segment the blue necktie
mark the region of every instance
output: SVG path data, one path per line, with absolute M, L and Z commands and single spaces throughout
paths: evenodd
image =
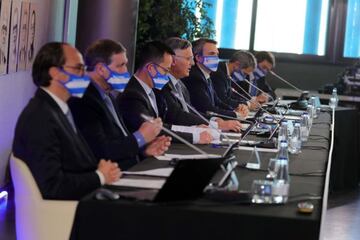
M 121 123 L 118 117 L 115 109 L 110 96 L 107 94 L 105 94 L 104 100 L 108 109 L 112 115 L 115 120 L 116 124 L 118 125 L 122 132 L 123 132 L 124 136 L 127 136 L 127 133 Z
M 67 118 L 69 122 L 75 133 L 77 133 L 77 131 L 73 118 L 72 114 L 69 108 L 68 110 L 65 115 L 66 115 Z
M 207 81 L 208 91 L 210 95 L 211 99 L 212 106 L 213 105 L 215 105 L 214 98 L 214 91 L 211 80 L 209 77 L 206 81 Z
M 255 78 L 252 80 L 249 81 L 253 84 L 252 85 L 248 84 L 250 85 L 249 88 L 249 94 L 252 96 L 256 96 L 257 94 L 257 90 L 255 86 L 256 86 L 256 82 Z

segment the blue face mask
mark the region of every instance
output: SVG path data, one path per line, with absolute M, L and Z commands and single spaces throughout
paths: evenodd
M 60 70 L 69 77 L 69 80 L 63 84 L 68 91 L 73 96 L 81 98 L 84 94 L 87 88 L 90 83 L 90 79 L 89 77 L 85 75 L 81 76 L 78 76 L 74 74 L 69 73 L 64 70 Z
M 158 67 L 156 65 L 155 68 L 156 72 L 155 76 L 152 76 L 150 72 L 148 72 L 150 77 L 151 77 L 152 81 L 153 81 L 154 87 L 155 88 L 159 90 L 160 90 L 169 82 L 169 78 L 168 74 L 162 74 L 158 71 Z
M 105 66 L 108 70 L 110 74 L 108 78 L 106 79 L 107 83 L 108 83 L 111 85 L 112 89 L 121 92 L 123 92 L 129 82 L 130 76 L 129 72 L 119 73 L 112 71 L 109 67 L 105 65 Z
M 217 71 L 218 66 L 219 62 L 219 57 L 217 56 L 202 56 L 202 60 L 203 59 L 200 63 L 201 63 L 207 68 L 211 71 L 213 72 Z
M 232 76 L 235 80 L 239 82 L 244 80 L 246 78 L 245 74 L 241 71 L 234 71 L 232 75 Z

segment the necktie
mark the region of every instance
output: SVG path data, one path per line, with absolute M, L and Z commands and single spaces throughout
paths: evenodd
M 176 89 L 180 99 L 179 99 L 181 104 L 184 111 L 189 112 L 189 109 L 188 108 L 185 100 L 184 97 L 182 90 L 181 84 L 178 81 L 175 86 Z
M 65 115 L 66 115 L 67 118 L 69 122 L 75 133 L 77 133 L 77 131 L 73 118 L 72 114 L 69 108 L 68 110 Z
M 256 84 L 256 81 L 254 77 L 252 80 L 249 81 L 253 84 L 249 86 L 249 94 L 252 96 L 256 96 L 257 94 L 257 89 L 255 88 Z
M 105 94 L 105 96 L 104 100 L 107 107 L 110 112 L 115 120 L 116 124 L 118 125 L 122 132 L 123 132 L 124 136 L 126 136 L 128 135 L 121 123 L 119 119 L 113 104 L 111 98 L 108 94 Z
M 159 112 L 158 111 L 156 99 L 155 95 L 153 91 L 152 91 L 149 93 L 151 104 L 155 112 L 157 117 L 159 116 Z
M 208 91 L 210 95 L 212 105 L 215 105 L 214 98 L 214 90 L 212 84 L 212 82 L 210 78 L 209 77 L 206 81 L 207 83 Z

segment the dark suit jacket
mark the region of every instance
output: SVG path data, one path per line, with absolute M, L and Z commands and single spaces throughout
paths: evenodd
M 267 83 L 265 75 L 264 77 L 262 77 L 258 79 L 257 80 L 257 84 L 258 88 L 269 94 L 273 99 L 276 99 L 276 95 L 274 91 L 268 83 Z
M 217 71 L 211 73 L 211 79 L 213 82 L 214 89 L 216 92 L 218 97 L 225 103 L 235 108 L 240 104 L 246 104 L 246 98 L 243 98 L 233 93 L 231 87 L 232 89 L 232 82 L 227 73 L 226 64 L 226 62 L 220 62 Z
M 136 164 L 138 156 L 140 150 L 136 140 L 132 133 L 127 130 L 120 114 L 117 112 L 118 117 L 128 136 L 125 136 L 120 128 L 117 124 L 113 116 L 107 107 L 99 92 L 91 82 L 82 98 L 73 98 L 69 101 L 69 105 L 72 111 L 76 124 L 80 130 L 89 145 L 98 159 L 110 159 L 118 162 L 120 168 L 124 170 Z M 116 104 L 113 100 L 113 104 L 116 110 L 117 108 Z
M 21 159 L 27 164 L 31 171 L 43 197 L 46 199 L 79 199 L 99 187 L 100 187 L 100 180 L 98 176 L 95 172 L 98 162 L 80 134 L 76 134 L 65 116 L 55 101 L 42 89 L 38 89 L 35 95 L 30 101 L 21 114 L 16 125 L 15 135 L 13 145 L 13 152 L 15 156 Z
M 168 107 L 167 122 L 171 124 L 189 126 L 193 125 L 208 124 L 198 116 L 196 114 L 192 113 L 190 109 L 189 108 L 189 112 L 187 112 L 183 110 L 181 102 L 172 94 L 172 91 L 176 91 L 175 86 L 173 85 L 171 81 L 160 91 L 163 96 L 165 100 Z M 184 96 L 186 102 L 188 97 L 186 91 L 182 91 Z M 184 85 L 183 88 L 187 88 Z M 182 82 L 179 83 L 182 84 Z
M 168 107 L 164 98 L 158 89 L 153 89 L 155 94 L 159 113 L 158 116 L 152 107 L 152 106 L 147 96 L 146 92 L 134 76 L 130 80 L 124 92 L 117 98 L 117 102 L 125 123 L 129 130 L 133 132 L 137 130 L 145 120 L 141 116 L 141 114 L 144 114 L 154 118 L 161 117 L 165 127 L 171 130 L 171 124 L 168 124 L 167 119 Z M 187 140 L 192 141 L 192 135 L 188 134 L 178 133 Z
M 207 111 L 211 111 L 220 114 L 226 115 L 232 117 L 237 117 L 232 107 L 220 100 L 215 91 L 214 92 L 214 104 L 212 103 L 210 94 L 208 90 L 207 81 L 205 77 L 197 65 L 196 65 L 191 68 L 189 77 L 183 78 L 182 80 L 186 86 L 189 92 L 192 105 L 199 111 L 205 113 Z

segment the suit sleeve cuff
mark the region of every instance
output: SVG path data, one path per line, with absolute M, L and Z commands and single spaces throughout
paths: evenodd
M 101 185 L 104 185 L 105 183 L 105 178 L 103 174 L 103 173 L 98 170 L 96 170 L 96 174 L 97 174 L 100 180 Z
M 133 133 L 133 135 L 135 138 L 140 149 L 141 148 L 145 145 L 146 145 L 146 142 L 142 134 L 138 131 L 137 131 Z

